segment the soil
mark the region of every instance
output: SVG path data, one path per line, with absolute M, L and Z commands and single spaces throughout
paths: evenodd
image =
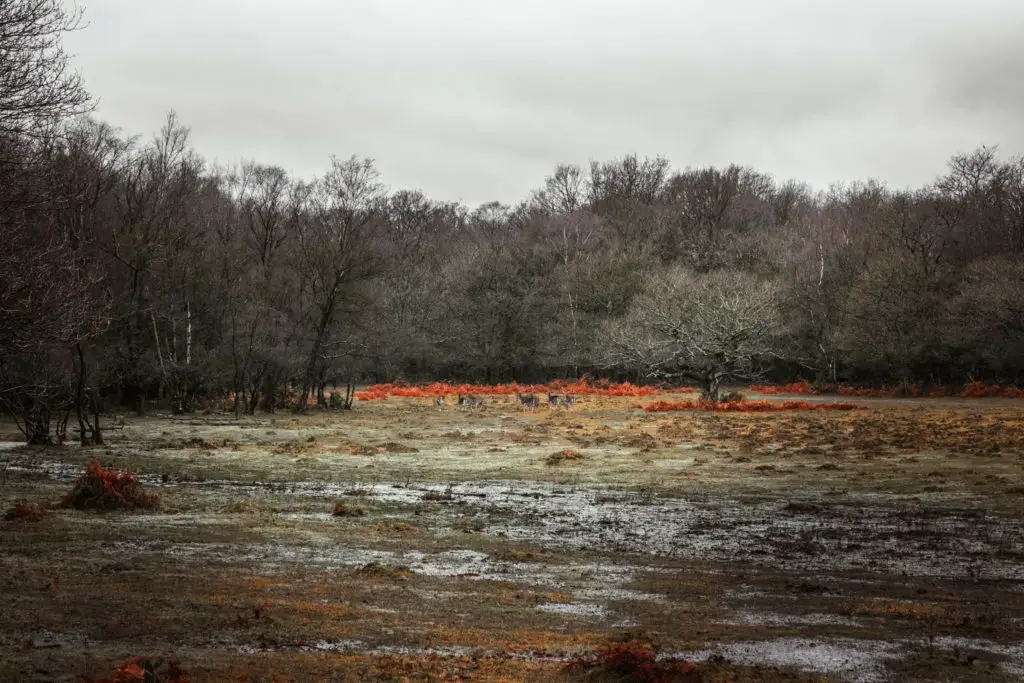
M 0 520 L 0 681 L 71 681 L 78 675 L 103 676 L 130 656 L 172 656 L 197 680 L 572 680 L 566 663 L 613 640 L 637 638 L 656 643 L 662 658 L 692 661 L 706 681 L 1010 681 L 1024 678 L 1024 401 L 993 399 L 856 400 L 862 411 L 792 413 L 643 413 L 644 399 L 585 397 L 574 407 L 523 411 L 513 397 L 489 397 L 480 409 L 437 408 L 429 398 L 359 402 L 353 411 L 237 418 L 220 414 L 131 418 L 100 447 L 39 448 L 0 443 L 0 513 L 19 503 L 51 504 L 62 497 L 89 460 L 133 470 L 162 503 L 157 511 L 100 513 L 52 508 L 40 517 Z M 1 426 L 0 439 L 14 440 L 11 426 Z

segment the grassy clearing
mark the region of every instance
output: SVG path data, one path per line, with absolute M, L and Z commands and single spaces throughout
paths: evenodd
M 902 681 L 911 667 L 918 680 L 1011 680 L 1024 666 L 1020 499 L 1024 490 L 1024 406 L 1007 403 L 960 405 L 939 401 L 908 401 L 847 412 L 644 413 L 632 397 L 585 396 L 576 407 L 521 411 L 515 396 L 497 396 L 477 410 L 437 409 L 431 399 L 393 398 L 360 405 L 352 414 L 130 420 L 105 448 L 15 449 L 0 451 L 0 510 L 30 505 L 46 514 L 0 522 L 0 680 L 107 675 L 130 657 L 170 655 L 196 680 L 319 680 L 411 680 L 459 676 L 473 680 L 546 680 L 594 675 L 565 665 L 594 659 L 611 640 L 655 642 L 659 652 L 694 663 L 705 680 L 857 680 L 868 675 Z M 159 510 L 99 512 L 54 508 L 93 458 L 106 466 L 138 471 L 138 484 L 160 498 Z

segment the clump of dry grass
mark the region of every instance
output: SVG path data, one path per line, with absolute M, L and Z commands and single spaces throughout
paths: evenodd
M 418 449 L 409 445 L 396 442 L 386 442 L 376 446 L 379 452 L 396 454 L 399 453 L 413 453 L 418 452 Z
M 861 407 L 851 403 L 821 403 L 813 404 L 807 401 L 786 401 L 780 402 L 764 401 L 749 401 L 740 399 L 713 403 L 709 401 L 691 400 L 674 402 L 664 401 L 656 401 L 643 407 L 644 411 L 649 413 L 679 411 L 730 412 L 770 412 L 793 411 L 844 411 L 857 410 Z
M 250 514 L 259 512 L 261 508 L 260 504 L 256 501 L 252 499 L 246 498 L 247 499 L 236 500 L 232 502 L 225 507 L 225 512 L 232 514 Z
M 332 515 L 336 517 L 360 517 L 365 515 L 365 511 L 360 507 L 351 505 L 340 501 L 335 504 Z
M 455 500 L 451 485 L 445 491 L 432 490 L 425 492 L 422 497 L 422 501 L 433 502 L 445 502 Z
M 550 466 L 558 465 L 568 461 L 575 461 L 585 459 L 584 455 L 572 449 L 565 449 L 552 454 L 546 459 L 546 463 Z
M 44 517 L 47 510 L 38 504 L 32 503 L 17 503 L 6 511 L 3 518 L 4 520 L 13 522 L 17 521 L 36 522 L 41 521 Z
M 212 439 L 203 439 L 199 437 L 193 437 L 184 441 L 184 446 L 188 448 L 194 448 L 202 450 L 215 450 L 222 446 Z M 230 444 L 225 440 L 222 445 L 226 447 Z
M 77 679 L 80 683 L 190 683 L 191 679 L 188 673 L 175 660 L 151 659 L 140 657 L 133 657 L 126 660 L 116 667 L 108 676 L 96 678 L 82 676 Z
M 701 680 L 695 664 L 688 662 L 659 661 L 657 648 L 652 644 L 638 640 L 631 641 L 611 643 L 600 647 L 594 653 L 580 656 L 568 663 L 565 668 L 568 673 L 588 673 L 588 678 L 596 680 L 627 681 L 639 683 L 657 683 L 670 681 Z
M 420 530 L 416 527 L 407 523 L 399 521 L 387 521 L 372 525 L 371 530 L 375 533 L 382 536 L 402 536 L 415 534 Z
M 381 578 L 391 580 L 398 580 L 405 581 L 412 577 L 413 574 L 410 568 L 386 564 L 381 564 L 373 562 L 365 565 L 356 570 L 356 574 L 366 577 Z
M 139 482 L 134 471 L 119 471 L 114 468 L 104 468 L 97 460 L 93 460 L 86 467 L 85 471 L 74 484 L 71 491 L 60 501 L 63 507 L 103 511 L 145 509 L 158 507 L 160 501 L 156 496 L 146 493 Z

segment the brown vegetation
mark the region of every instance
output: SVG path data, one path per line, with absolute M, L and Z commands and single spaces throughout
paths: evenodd
M 642 406 L 643 410 L 650 413 L 680 411 L 747 412 L 778 412 L 801 411 L 841 411 L 858 410 L 861 406 L 850 403 L 812 403 L 805 401 L 785 401 L 781 402 L 763 401 L 748 401 L 744 400 L 715 402 L 707 401 L 691 401 L 678 402 L 658 401 Z
M 546 463 L 549 465 L 558 465 L 568 461 L 575 461 L 585 459 L 584 455 L 571 449 L 565 449 L 549 455 L 546 459 Z
M 133 657 L 124 661 L 107 676 L 98 678 L 84 676 L 80 676 L 76 679 L 76 683 L 190 683 L 191 679 L 176 660 L 152 659 L 141 657 Z
M 689 662 L 672 662 L 658 661 L 658 651 L 652 644 L 638 640 L 632 640 L 627 642 L 610 643 L 599 648 L 592 654 L 578 657 L 566 666 L 566 670 L 571 673 L 581 672 L 589 674 L 595 680 L 643 683 L 667 683 L 673 681 L 703 681 L 697 666 Z
M 61 501 L 61 506 L 85 510 L 107 511 L 120 510 L 148 509 L 159 506 L 159 498 L 146 492 L 138 481 L 135 472 L 129 471 L 120 472 L 115 468 L 104 468 L 98 461 L 94 460 L 87 464 L 85 471 L 74 484 L 72 488 Z
M 36 503 L 17 503 L 6 511 L 3 518 L 6 521 L 18 521 L 37 522 L 42 520 L 46 513 L 45 508 Z

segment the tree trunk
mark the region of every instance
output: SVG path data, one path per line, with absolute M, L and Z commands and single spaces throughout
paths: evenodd
M 259 405 L 260 398 L 260 394 L 257 387 L 254 386 L 249 393 L 249 400 L 247 408 L 247 413 L 254 416 Z
M 154 339 L 160 366 L 161 376 L 158 393 L 158 397 L 162 399 L 164 395 L 165 385 L 167 376 L 158 330 L 155 314 L 150 310 Z
M 186 324 L 185 357 L 185 365 L 188 366 L 191 364 L 192 338 L 192 320 L 190 302 L 186 302 Z
M 701 396 L 701 400 L 708 401 L 712 403 L 717 403 L 720 399 L 721 374 L 714 371 L 709 371 L 703 377 L 704 390 Z
M 70 408 L 66 408 L 62 415 L 58 415 L 57 423 L 55 429 L 55 440 L 57 445 L 62 445 L 66 439 L 67 427 L 67 423 L 71 412 Z
M 80 434 L 80 443 L 84 446 L 88 444 L 87 432 L 84 401 L 84 389 L 86 378 L 86 371 L 83 352 L 80 344 L 76 344 L 76 351 L 78 363 L 78 380 L 76 386 L 75 405 Z
M 20 407 L 21 421 L 17 413 L 13 413 L 17 426 L 24 436 L 27 445 L 39 445 L 48 446 L 53 444 L 52 438 L 50 434 L 50 412 L 49 407 L 34 398 L 26 397 Z
M 78 381 L 76 386 L 75 403 L 75 408 L 80 434 L 80 442 L 82 446 L 103 445 L 103 440 L 99 414 L 99 401 L 87 387 L 87 368 L 83 350 L 81 344 L 76 344 L 76 350 L 78 371 Z M 92 419 L 90 419 L 89 403 L 91 400 Z
M 276 369 L 268 372 L 264 375 L 263 390 L 263 409 L 267 412 L 271 414 L 275 413 L 277 408 L 277 376 Z
M 136 379 L 136 394 L 135 398 L 136 402 L 136 411 L 139 416 L 145 416 L 145 407 L 146 393 L 144 376 L 143 378 L 140 374 Z
M 92 436 L 94 445 L 103 445 L 104 442 L 100 420 L 100 399 L 98 395 L 93 398 L 93 409 Z
M 320 362 L 320 356 L 327 334 L 332 322 L 336 305 L 336 295 L 332 294 L 321 308 L 320 320 L 316 332 L 313 343 L 303 376 L 302 388 L 299 400 L 295 408 L 295 412 L 303 412 L 307 406 L 307 401 L 314 387 L 317 376 L 317 367 Z

